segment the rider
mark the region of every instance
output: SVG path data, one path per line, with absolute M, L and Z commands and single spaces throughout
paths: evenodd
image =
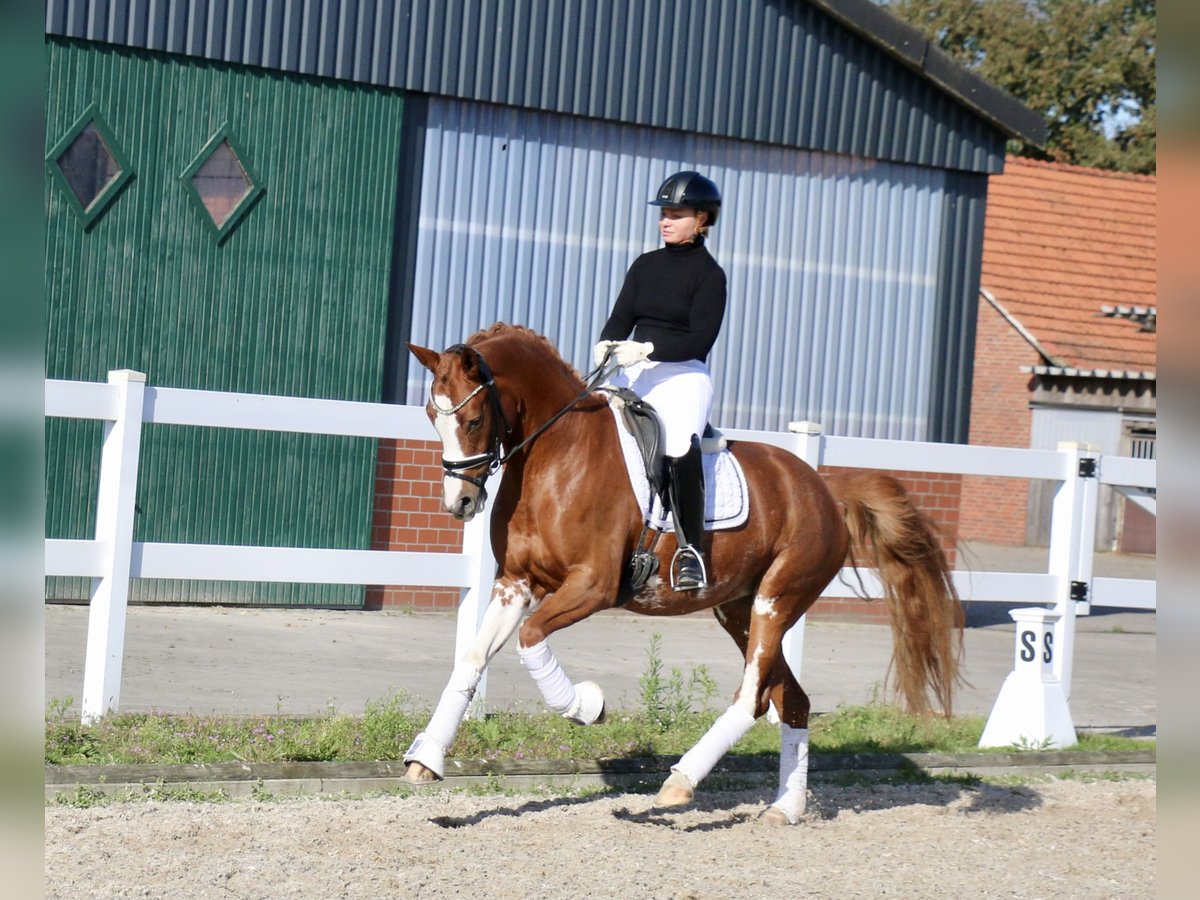
M 594 352 L 598 366 L 608 352 L 624 368 L 609 379 L 614 386 L 629 388 L 656 408 L 664 426 L 664 449 L 668 465 L 668 495 L 678 539 L 676 590 L 697 590 L 707 585 L 702 553 L 705 509 L 703 472 L 699 442 L 711 409 L 713 390 L 707 357 L 718 336 L 726 307 L 726 274 L 704 246 L 705 234 L 717 221 L 722 199 L 715 183 L 694 171 L 681 171 L 666 178 L 649 204 L 662 208 L 658 226 L 665 246 L 639 256 L 631 266 Z

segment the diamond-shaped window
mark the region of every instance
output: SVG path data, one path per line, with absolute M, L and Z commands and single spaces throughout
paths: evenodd
M 47 153 L 46 159 L 51 176 L 63 191 L 70 206 L 81 219 L 86 227 L 90 226 L 110 204 L 133 174 L 132 168 L 111 132 L 92 105 Z
M 230 135 L 225 125 L 213 136 L 180 177 L 205 219 L 212 227 L 219 243 L 226 237 L 250 209 L 265 190 L 261 185 Z

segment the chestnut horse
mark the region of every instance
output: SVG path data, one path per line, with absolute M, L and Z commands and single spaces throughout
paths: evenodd
M 405 754 L 407 781 L 424 784 L 442 778 L 445 758 L 485 667 L 512 634 L 519 631 L 518 654 L 552 709 L 583 725 L 603 718 L 603 694 L 594 682 L 571 683 L 546 642 L 550 634 L 616 605 L 646 615 L 680 615 L 710 608 L 745 657 L 744 677 L 731 705 L 673 769 L 656 799 L 660 807 L 689 804 L 698 783 L 773 703 L 783 731 L 779 794 L 762 818 L 773 824 L 796 823 L 806 807 L 809 701 L 781 654 L 781 641 L 849 559 L 878 568 L 895 638 L 890 679 L 911 710 L 927 713 L 933 704 L 949 715 L 962 650 L 962 610 L 933 528 L 892 477 L 867 473 L 823 478 L 797 456 L 772 446 L 743 441 L 729 444 L 749 483 L 750 517 L 744 526 L 705 534 L 709 585 L 700 591 L 674 592 L 665 577 L 654 577 L 637 592 L 631 588 L 628 562 L 642 534 L 644 519 L 626 473 L 615 419 L 604 396 L 592 392 L 545 338 L 526 328 L 500 323 L 441 353 L 410 344 L 412 353 L 433 375 L 427 412 L 443 444 L 444 507 L 459 520 L 468 520 L 483 508 L 485 477 L 505 463 L 491 522 L 491 543 L 499 565 L 493 591 L 473 646 L 456 664 L 430 722 Z M 673 534 L 658 541 L 659 571 L 666 573 L 676 544 Z

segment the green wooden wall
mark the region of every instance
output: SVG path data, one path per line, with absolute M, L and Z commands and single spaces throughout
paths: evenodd
M 135 174 L 104 213 L 86 228 L 53 179 L 46 177 L 47 377 L 103 382 L 109 369 L 145 371 L 149 385 L 371 401 L 380 400 L 403 100 L 398 92 L 90 43 L 47 39 L 46 152 L 93 106 Z M 369 547 L 375 454 L 374 440 L 148 425 L 144 430 L 135 540 L 364 548 Z M 76 539 L 93 536 L 100 423 L 47 421 L 47 535 Z M 266 192 L 222 241 L 179 177 L 222 126 Z M 361 606 L 361 587 L 253 585 L 138 581 L 133 599 L 150 601 Z M 79 579 L 50 579 L 48 597 L 85 599 L 88 585 Z

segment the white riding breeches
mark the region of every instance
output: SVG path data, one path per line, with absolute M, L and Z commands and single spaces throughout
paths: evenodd
M 628 388 L 655 408 L 664 426 L 664 453 L 671 457 L 682 457 L 690 449 L 692 435 L 702 436 L 710 414 L 713 396 L 713 387 L 710 372 L 706 363 L 696 360 L 681 362 L 643 362 L 618 370 L 608 378 L 608 382 L 611 386 Z

